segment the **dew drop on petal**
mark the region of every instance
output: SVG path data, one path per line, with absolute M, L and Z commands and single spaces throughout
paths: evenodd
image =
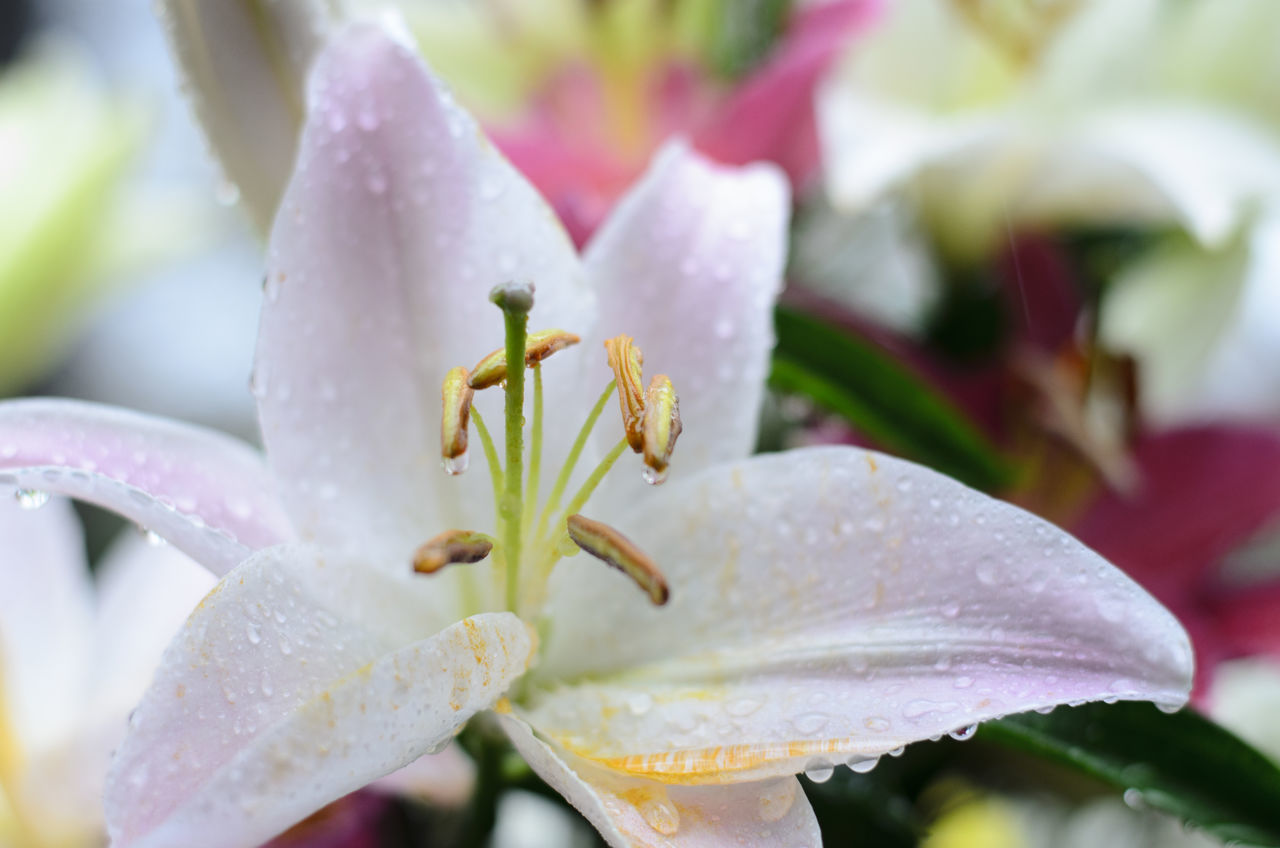
M 464 452 L 456 457 L 446 457 L 442 459 L 442 466 L 446 474 L 453 476 L 459 475 L 466 471 L 469 466 L 469 452 Z
M 873 770 L 880 760 L 877 756 L 870 758 L 851 758 L 847 766 L 856 773 L 867 773 Z
M 17 489 L 14 496 L 20 508 L 28 510 L 32 510 L 40 508 L 48 502 L 50 498 L 50 493 L 42 490 L 26 488 Z
M 815 760 L 806 765 L 804 772 L 805 776 L 813 783 L 824 783 L 831 779 L 834 773 L 834 766 L 830 763 L 824 760 Z
M 261 635 L 259 627 L 255 624 L 251 622 L 246 625 L 246 635 L 248 640 L 251 644 L 258 645 L 261 641 Z
M 759 817 L 766 822 L 777 822 L 786 816 L 793 806 L 796 796 L 798 783 L 792 778 L 786 778 L 762 789 L 758 799 L 758 805 Z
M 967 740 L 973 737 L 979 727 L 975 724 L 973 724 L 951 731 L 949 734 L 952 738 L 961 741 Z
M 676 834 L 679 828 L 679 815 L 678 811 L 667 795 L 665 790 L 660 788 L 642 790 L 642 797 L 635 802 L 635 806 L 648 825 L 657 832 L 665 836 L 672 836 Z
M 137 525 L 136 530 L 148 546 L 157 547 L 166 543 L 164 538 L 154 531 L 141 525 Z

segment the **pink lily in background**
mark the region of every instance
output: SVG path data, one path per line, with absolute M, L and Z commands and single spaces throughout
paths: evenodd
M 798 191 L 816 174 L 818 159 L 814 93 L 821 79 L 857 31 L 869 25 L 878 13 L 879 0 L 826 0 L 794 4 L 785 31 L 764 62 L 736 82 L 717 80 L 695 60 L 672 54 L 638 70 L 613 73 L 599 62 L 571 62 L 546 77 L 522 113 L 486 122 L 495 143 L 551 204 L 578 246 L 582 246 L 628 187 L 640 176 L 653 153 L 671 136 L 687 136 L 698 151 L 721 163 L 739 165 L 762 160 L 779 164 Z
M 112 751 L 124 734 L 127 715 L 146 688 L 165 645 L 178 630 L 186 613 L 214 584 L 213 578 L 173 548 L 148 544 L 138 534 L 126 533 L 104 556 L 95 582 L 86 565 L 80 524 L 68 502 L 58 499 L 45 504 L 45 495 L 0 487 L 0 845 L 85 847 L 102 844 L 103 826 L 100 798 Z
M 1186 635 L 1169 613 L 1115 568 L 1052 525 L 920 466 L 869 451 L 835 447 L 751 457 L 785 252 L 789 199 L 785 178 L 772 166 L 721 167 L 678 145 L 665 148 L 580 255 L 534 190 L 494 149 L 408 47 L 369 25 L 340 32 L 316 61 L 298 163 L 275 222 L 254 381 L 267 456 L 209 432 L 84 404 L 36 400 L 0 404 L 0 470 L 14 483 L 83 497 L 122 512 L 224 575 L 172 644 L 117 756 L 105 798 L 114 846 L 252 846 L 346 793 L 444 747 L 471 716 L 492 708 L 520 754 L 615 845 L 818 845 L 818 825 L 794 774 L 821 779 L 845 762 L 863 770 L 910 742 L 951 733 L 966 738 L 977 722 L 1010 713 L 1096 699 L 1147 699 L 1172 708 L 1185 702 L 1193 669 Z M 520 445 L 526 417 L 537 448 L 510 454 L 486 445 L 490 469 L 448 477 L 439 470 L 439 393 L 448 373 L 502 346 L 500 314 L 486 301 L 490 289 L 513 278 L 536 284 L 531 329 L 563 328 L 584 342 L 536 367 L 532 405 L 510 410 L 506 445 Z M 592 427 L 611 395 L 600 343 L 634 334 L 648 370 L 664 372 L 679 391 L 683 427 L 669 484 L 655 489 L 613 465 L 627 446 Z M 614 558 L 651 568 L 635 581 L 671 590 L 664 607 L 590 556 L 566 557 L 565 516 L 580 509 L 644 551 Z M 409 566 L 421 544 L 451 527 L 486 535 L 492 557 L 421 576 Z M 581 480 L 569 444 L 581 418 L 583 457 L 602 461 L 561 511 L 557 493 Z M 472 415 L 503 421 L 493 390 L 477 393 Z

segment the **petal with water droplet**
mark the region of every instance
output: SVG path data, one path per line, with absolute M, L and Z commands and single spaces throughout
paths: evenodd
M 1001 715 L 1059 703 L 1116 698 L 1182 704 L 1189 694 L 1192 666 L 1189 638 L 1174 618 L 1126 575 L 1047 522 L 913 463 L 851 448 L 816 448 L 758 457 L 715 469 L 671 488 L 671 499 L 640 506 L 615 519 L 660 564 L 672 590 L 667 607 L 651 609 L 572 560 L 561 564 L 551 584 L 550 611 L 556 622 L 530 689 L 528 717 L 549 739 L 618 770 L 688 782 L 727 782 L 795 772 L 816 757 L 872 756 Z M 624 708 L 639 690 L 651 695 L 652 707 L 640 713 Z M 762 699 L 762 708 L 740 717 L 728 709 L 743 699 Z M 539 689 L 537 680 L 580 680 L 580 684 Z M 929 508 L 934 497 L 948 509 Z
M 425 539 L 447 526 L 491 526 L 489 481 L 483 471 L 448 479 L 439 466 L 440 387 L 449 368 L 471 364 L 503 343 L 503 320 L 487 297 L 492 286 L 514 279 L 534 283 L 537 295 L 530 326 L 588 330 L 593 302 L 572 246 L 543 201 L 488 142 L 414 52 L 370 24 L 352 26 L 335 38 L 316 63 L 310 83 L 310 116 L 303 131 L 297 168 L 284 196 L 270 241 L 269 279 L 276 282 L 277 296 L 265 302 L 257 353 L 257 371 L 267 379 L 258 399 L 267 456 L 281 483 L 283 500 L 304 536 L 340 546 L 355 545 L 399 564 Z M 575 369 L 580 357 L 558 357 L 547 363 L 548 453 L 570 438 L 591 403 L 566 404 L 562 393 L 584 391 Z M 501 422 L 500 395 L 477 397 L 476 405 L 491 422 Z M 479 187 L 487 182 L 506 185 L 500 204 L 483 201 Z M 572 413 L 573 426 L 557 421 L 561 408 Z
M 585 264 L 600 297 L 599 340 L 624 332 L 643 350 L 645 375 L 668 374 L 674 386 L 684 427 L 672 461 L 673 473 L 680 477 L 717 462 L 740 458 L 752 451 L 773 336 L 772 307 L 781 288 L 789 212 L 789 194 L 784 177 L 770 164 L 735 169 L 717 165 L 675 142 L 660 151 L 646 176 L 621 202 L 586 250 Z M 600 341 L 591 340 L 584 347 L 598 348 Z
M 361 562 L 295 548 L 276 548 L 261 552 L 220 583 L 198 607 L 166 653 L 152 685 L 135 712 L 108 779 L 106 805 L 112 844 L 131 847 L 185 844 L 250 845 L 260 843 L 329 802 L 446 744 L 462 721 L 493 703 L 525 668 L 533 644 L 526 626 L 508 612 L 478 615 L 431 633 L 432 588 L 393 576 Z M 257 643 L 247 639 L 244 627 L 251 623 L 260 629 Z M 282 605 L 290 612 L 283 623 L 271 612 Z M 196 838 L 217 832 L 216 843 Z
M 805 795 L 792 777 L 733 786 L 680 786 L 627 777 L 596 766 L 540 739 L 529 725 L 513 714 L 502 714 L 499 718 L 516 748 L 538 775 L 576 807 L 614 848 L 632 848 L 639 845 L 661 845 L 676 848 L 722 848 L 748 846 L 821 846 L 818 822 Z
M 228 436 L 202 428 L 94 404 L 68 400 L 36 399 L 0 403 L 0 482 L 75 497 L 105 507 L 160 535 L 215 574 L 225 574 L 253 550 L 291 539 L 293 532 L 274 495 L 275 486 L 256 450 Z

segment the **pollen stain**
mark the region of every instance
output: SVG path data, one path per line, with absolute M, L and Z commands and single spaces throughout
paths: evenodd
M 186 688 L 184 684 L 178 684 L 176 687 L 175 694 L 177 698 L 183 698 L 186 693 Z
M 865 453 L 864 456 L 870 472 L 875 474 L 878 470 L 878 466 L 874 457 L 871 453 Z

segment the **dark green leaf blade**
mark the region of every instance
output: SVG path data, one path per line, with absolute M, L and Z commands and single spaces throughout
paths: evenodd
M 1223 840 L 1261 846 L 1280 846 L 1280 767 L 1228 731 L 1189 709 L 1168 715 L 1146 702 L 1124 702 L 1111 705 L 1096 703 L 1074 708 L 1060 708 L 1047 715 L 1031 713 L 1009 717 L 981 726 L 978 738 L 1036 754 L 1072 767 L 1122 789 L 1136 791 L 1145 805 L 1171 813 Z
M 804 395 L 836 414 L 887 449 L 946 473 L 976 488 L 991 491 L 1006 487 L 1014 477 L 1012 467 L 962 413 L 924 380 L 878 349 L 812 317 L 781 306 L 774 314 L 778 338 L 770 381 L 776 390 Z

